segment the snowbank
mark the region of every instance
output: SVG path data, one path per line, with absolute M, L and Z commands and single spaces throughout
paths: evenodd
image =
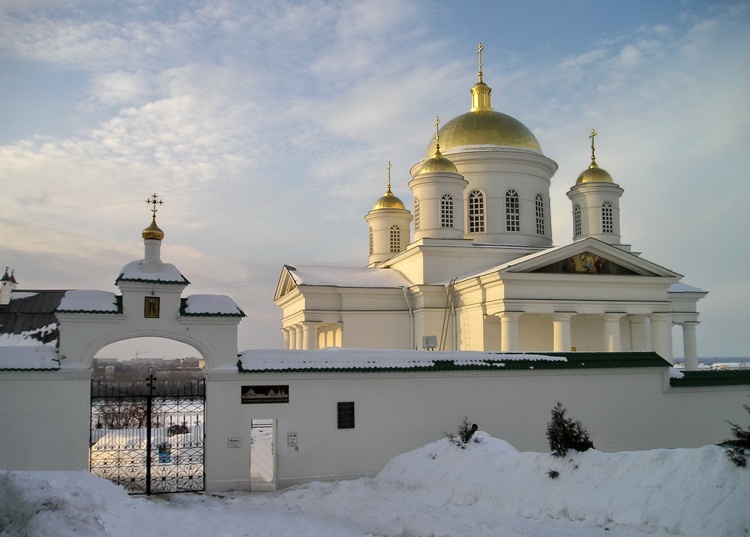
M 746 507 L 750 493 L 750 468 L 735 468 L 719 447 L 614 453 L 589 451 L 558 458 L 542 453 L 519 452 L 506 442 L 478 432 L 464 450 L 444 439 L 394 458 L 375 478 L 323 483 L 317 482 L 273 494 L 228 493 L 220 495 L 180 494 L 164 497 L 128 497 L 124 490 L 87 472 L 0 472 L 0 533 L 3 537 L 86 536 L 130 537 L 134 535 L 199 536 L 211 535 L 269 537 L 291 536 L 328 537 L 374 535 L 393 537 L 415 536 L 488 537 L 601 537 L 631 537 L 641 536 L 734 537 L 750 533 L 750 513 Z M 560 473 L 554 480 L 549 477 L 550 470 Z

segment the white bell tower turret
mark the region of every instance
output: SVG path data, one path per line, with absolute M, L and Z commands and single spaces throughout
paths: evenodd
M 435 123 L 436 129 L 436 148 L 433 157 L 425 160 L 421 166 L 412 168 L 413 179 L 409 183 L 414 199 L 415 222 L 414 237 L 415 241 L 425 238 L 464 239 L 464 208 L 463 193 L 468 183 L 459 173 L 455 165 L 440 153 L 439 136 L 439 125 L 440 121 L 438 116 Z
M 17 285 L 17 281 L 15 280 L 13 270 L 9 275 L 8 270 L 10 268 L 6 267 L 4 275 L 0 279 L 0 306 L 8 305 L 11 300 L 11 295 L 12 291 L 16 289 Z
M 597 165 L 595 158 L 595 146 L 594 141 L 597 131 L 591 130 L 591 163 L 588 169 L 580 174 L 575 184 L 567 194 L 573 205 L 573 239 L 576 240 L 588 237 L 592 237 L 612 245 L 621 246 L 620 215 L 619 201 L 624 191 L 620 186 L 613 181 L 611 175 Z
M 369 266 L 373 266 L 388 259 L 405 250 L 410 241 L 410 224 L 413 218 L 411 214 L 405 207 L 404 203 L 392 193 L 390 173 L 392 163 L 388 162 L 388 184 L 386 194 L 378 199 L 373 208 L 365 217 L 369 225 Z

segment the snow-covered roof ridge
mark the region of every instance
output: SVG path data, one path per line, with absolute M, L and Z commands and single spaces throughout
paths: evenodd
M 121 303 L 119 297 L 113 292 L 97 290 L 71 290 L 66 292 L 56 311 L 66 313 L 104 313 L 108 314 L 121 313 Z
M 411 281 L 398 271 L 391 269 L 356 267 L 308 265 L 285 265 L 297 285 L 309 285 L 343 287 L 376 288 L 396 288 L 413 285 Z
M 234 301 L 229 297 L 224 295 L 202 294 L 195 294 L 184 298 L 182 302 L 181 315 L 190 316 L 222 316 L 245 317 L 244 313 Z
M 705 290 L 689 285 L 683 282 L 678 282 L 668 287 L 668 292 L 673 293 L 707 293 Z
M 405 350 L 357 349 L 330 348 L 317 351 L 253 349 L 243 351 L 239 356 L 239 370 L 250 371 L 320 370 L 384 370 L 415 370 L 440 368 L 440 364 L 448 364 L 452 367 L 502 368 L 506 362 L 538 362 L 543 361 L 566 362 L 567 358 L 560 356 L 552 356 L 541 354 L 509 354 L 473 351 L 457 351 L 435 352 Z
M 144 270 L 144 267 L 153 268 L 153 264 L 147 262 L 143 259 L 127 263 L 121 271 L 115 283 L 122 281 L 129 282 L 146 282 L 189 285 L 190 283 L 173 264 L 167 263 L 159 263 L 159 271 Z
M 49 346 L 35 345 L 37 346 L 0 346 L 0 370 L 56 370 L 60 369 L 60 363 L 57 349 Z

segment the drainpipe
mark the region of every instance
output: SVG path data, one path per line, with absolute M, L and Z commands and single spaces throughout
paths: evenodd
M 408 291 L 406 286 L 403 286 L 402 289 L 407 306 L 409 310 L 410 320 L 410 350 L 415 350 L 414 321 L 414 314 L 410 302 L 408 298 Z

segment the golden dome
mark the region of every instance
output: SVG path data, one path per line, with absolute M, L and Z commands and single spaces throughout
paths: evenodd
M 576 184 L 595 182 L 605 182 L 614 183 L 613 179 L 609 173 L 602 169 L 594 162 L 585 171 L 580 174 L 576 182 Z
M 448 159 L 442 156 L 438 148 L 433 155 L 433 156 L 426 160 L 416 173 L 415 176 L 423 174 L 440 172 L 445 173 L 452 173 L 457 174 L 459 173 L 455 165 Z
M 491 88 L 480 80 L 472 89 L 472 107 L 470 111 L 455 118 L 445 124 L 439 131 L 440 148 L 445 151 L 456 147 L 468 145 L 493 145 L 528 149 L 542 153 L 541 148 L 537 140 L 530 130 L 518 120 L 506 114 L 494 111 L 491 106 L 490 98 Z M 437 138 L 433 137 L 428 146 L 425 156 L 432 156 L 436 149 Z
M 157 225 L 155 221 L 155 216 L 154 216 L 150 225 L 142 231 L 142 236 L 144 240 L 157 240 L 161 241 L 164 237 L 164 233 Z
M 577 179 L 576 184 L 596 182 L 605 182 L 614 183 L 614 182 L 610 174 L 598 166 L 595 159 L 595 138 L 598 134 L 593 128 L 589 137 L 591 140 L 591 163 L 588 169 L 581 173 Z
M 405 211 L 405 206 L 403 202 L 391 192 L 390 186 L 389 184 L 386 194 L 377 200 L 377 201 L 373 207 L 373 210 L 384 209 L 404 209 Z

